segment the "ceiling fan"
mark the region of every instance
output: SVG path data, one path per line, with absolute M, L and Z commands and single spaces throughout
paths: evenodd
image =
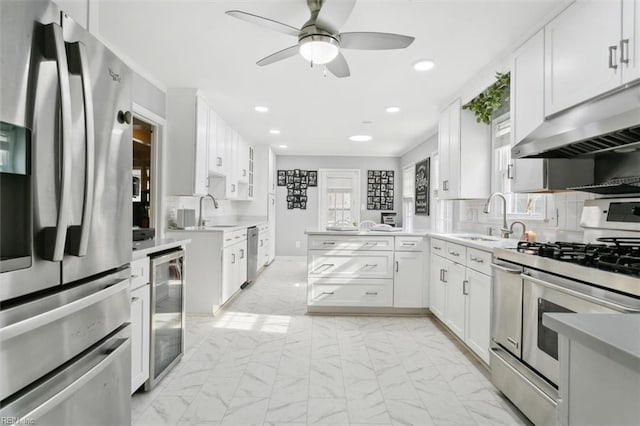
M 356 0 L 306 0 L 312 17 L 299 29 L 268 18 L 237 10 L 226 11 L 227 15 L 249 22 L 298 38 L 298 44 L 276 52 L 258 61 L 256 65 L 263 66 L 294 56 L 298 52 L 313 66 L 324 64 L 331 73 L 340 78 L 349 76 L 350 72 L 346 60 L 340 51 L 342 49 L 377 50 L 402 49 L 407 47 L 414 41 L 414 37 L 389 33 L 371 32 L 347 32 L 341 33 L 339 29 L 347 19 L 353 10 Z

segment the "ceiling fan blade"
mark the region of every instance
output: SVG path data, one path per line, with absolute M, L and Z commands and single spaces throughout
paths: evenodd
M 299 50 L 298 45 L 295 45 L 279 51 L 259 60 L 256 65 L 263 66 L 268 65 L 288 58 L 297 54 Z
M 350 15 L 357 0 L 324 0 L 322 4 L 321 8 L 317 16 L 316 25 L 329 31 L 334 34 L 338 33 L 340 28 L 346 21 Z
M 377 50 L 400 49 L 405 48 L 412 44 L 415 39 L 416 38 L 408 36 L 388 33 L 370 32 L 349 32 L 340 34 L 340 44 L 342 48 L 348 49 L 371 50 Z
M 350 77 L 350 72 L 349 67 L 344 57 L 341 52 L 340 52 L 336 58 L 330 62 L 326 64 L 326 68 L 334 75 L 339 78 Z
M 293 36 L 298 37 L 300 32 L 299 29 L 277 21 L 250 13 L 237 10 L 231 10 L 224 12 L 228 15 L 254 24 L 282 33 Z

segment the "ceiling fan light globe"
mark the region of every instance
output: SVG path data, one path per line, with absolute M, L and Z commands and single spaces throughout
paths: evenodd
M 333 37 L 321 35 L 313 35 L 300 40 L 299 51 L 302 57 L 309 62 L 320 65 L 328 63 L 334 60 L 339 55 L 339 47 L 337 42 Z

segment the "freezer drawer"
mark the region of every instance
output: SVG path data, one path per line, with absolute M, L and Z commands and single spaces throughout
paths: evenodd
M 323 251 L 309 250 L 308 268 L 309 277 L 374 278 L 393 278 L 393 273 L 392 265 L 393 263 L 393 252 L 353 251 Z
M 129 269 L 125 269 L 90 282 L 80 284 L 55 294 L 11 307 L 1 309 L 0 314 L 0 399 L 4 399 L 68 361 L 94 344 L 129 320 L 130 316 Z
M 70 363 L 50 374 L 33 386 L 11 398 L 0 410 L 0 418 L 15 420 L 13 424 L 62 425 L 129 425 L 131 421 L 130 406 L 131 355 L 130 350 L 130 325 L 124 325 L 102 341 L 92 347 Z

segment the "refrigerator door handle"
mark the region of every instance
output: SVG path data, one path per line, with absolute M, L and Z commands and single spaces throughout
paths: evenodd
M 43 51 L 45 57 L 56 61 L 58 82 L 60 90 L 61 122 L 62 134 L 60 147 L 62 159 L 60 166 L 60 184 L 56 227 L 47 227 L 43 229 L 43 240 L 44 244 L 42 256 L 45 260 L 56 261 L 61 261 L 64 256 L 65 243 L 67 234 L 68 214 L 70 207 L 70 195 L 71 172 L 72 152 L 70 147 L 72 130 L 71 97 L 68 66 L 61 26 L 54 23 L 43 26 Z
M 95 140 L 94 107 L 92 95 L 92 88 L 87 57 L 84 44 L 80 42 L 66 44 L 69 66 L 69 72 L 73 74 L 79 74 L 82 82 L 83 102 L 85 125 L 85 168 L 82 221 L 80 226 L 75 225 L 69 227 L 67 253 L 73 255 L 81 257 L 86 255 L 91 228 L 91 219 L 93 215 L 95 163 Z

